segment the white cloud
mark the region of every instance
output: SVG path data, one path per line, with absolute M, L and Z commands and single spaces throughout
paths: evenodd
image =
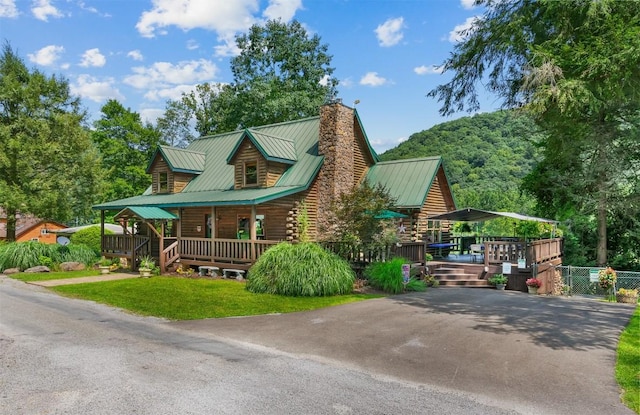
M 339 80 L 339 86 L 341 87 L 350 88 L 354 85 L 353 80 L 349 77 L 346 78 L 341 80 Z
M 443 73 L 444 69 L 442 66 L 431 65 L 429 66 L 421 65 L 423 66 L 416 67 L 414 68 L 414 72 L 419 75 L 438 74 L 439 74 Z
M 101 54 L 98 48 L 94 48 L 92 49 L 86 50 L 82 56 L 82 59 L 79 65 L 83 67 L 100 67 L 105 66 L 106 60 L 105 56 Z
M 189 39 L 187 42 L 186 46 L 188 50 L 194 50 L 199 48 L 200 46 L 198 42 L 194 39 Z
M 475 8 L 475 0 L 460 0 L 460 2 L 463 8 L 469 10 Z
M 382 24 L 378 26 L 375 30 L 380 46 L 387 47 L 393 46 L 400 42 L 403 37 L 402 29 L 404 28 L 404 19 L 401 17 L 393 19 L 389 19 Z
M 196 84 L 181 84 L 169 88 L 153 89 L 144 94 L 144 98 L 151 101 L 165 100 L 177 100 L 181 98 L 183 93 L 187 94 L 195 89 Z
M 60 54 L 64 51 L 64 47 L 55 45 L 50 45 L 44 47 L 33 54 L 29 54 L 27 55 L 30 61 L 39 65 L 44 66 L 49 66 L 54 65 L 56 61 L 60 58 Z
M 38 19 L 44 21 L 48 21 L 49 17 L 59 18 L 64 15 L 55 7 L 50 3 L 50 0 L 38 0 L 33 3 L 31 10 L 34 16 Z
M 142 121 L 144 122 L 148 122 L 154 124 L 156 123 L 157 119 L 163 116 L 165 111 L 163 109 L 155 108 L 146 108 L 148 109 L 143 109 L 139 111 L 140 116 Z
M 264 10 L 263 15 L 267 20 L 281 19 L 286 22 L 290 21 L 294 16 L 297 10 L 302 9 L 302 0 L 270 0 L 268 7 Z
M 388 80 L 384 78 L 379 76 L 377 72 L 369 72 L 366 74 L 361 78 L 359 83 L 362 85 L 377 87 L 389 83 L 389 81 Z
M 185 31 L 198 28 L 216 31 L 220 35 L 239 32 L 251 26 L 256 20 L 253 16 L 259 9 L 259 2 L 255 0 L 213 1 L 207 0 L 177 1 L 172 0 L 152 0 L 153 5 L 151 9 L 142 13 L 135 27 L 143 37 L 155 37 L 157 30 L 171 26 L 175 26 Z
M 467 37 L 469 33 L 465 34 L 463 33 L 472 28 L 475 22 L 479 17 L 478 16 L 474 16 L 466 19 L 464 23 L 459 25 L 456 25 L 452 31 L 450 31 L 448 39 L 450 42 L 455 43 L 459 42 L 463 40 Z
M 237 45 L 235 41 L 235 35 L 231 34 L 227 34 L 229 35 L 222 36 L 217 39 L 222 43 L 220 45 L 214 46 L 215 56 L 218 57 L 227 57 L 236 56 L 240 54 L 240 50 Z
M 108 77 L 101 80 L 86 74 L 83 74 L 78 76 L 75 83 L 70 84 L 71 93 L 93 101 L 98 103 L 103 102 L 109 99 L 116 99 L 122 102 L 125 98 L 115 86 L 115 79 Z
M 182 61 L 175 64 L 168 62 L 157 62 L 149 67 L 136 67 L 132 68 L 133 74 L 124 78 L 125 83 L 139 89 L 162 89 L 182 84 L 189 84 L 210 81 L 214 79 L 218 70 L 217 66 L 213 62 L 203 59 L 192 61 Z
M 19 14 L 19 12 L 16 5 L 15 0 L 0 0 L 0 17 L 12 18 L 16 18 Z
M 136 50 L 132 50 L 127 53 L 127 56 L 131 58 L 136 61 L 141 61 L 144 59 L 142 54 L 139 49 L 138 51 L 136 48 Z

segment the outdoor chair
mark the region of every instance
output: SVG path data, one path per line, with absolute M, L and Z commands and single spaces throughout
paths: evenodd
M 471 244 L 469 247 L 469 252 L 472 257 L 472 259 L 474 263 L 476 262 L 476 258 L 479 257 L 483 260 L 484 260 L 484 253 L 483 248 L 485 247 L 481 244 Z

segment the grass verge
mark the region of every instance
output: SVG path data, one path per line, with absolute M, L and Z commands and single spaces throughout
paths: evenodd
M 20 280 L 25 282 L 38 281 L 42 281 L 60 279 L 75 278 L 91 276 L 96 276 L 100 275 L 100 271 L 92 269 L 88 269 L 80 271 L 66 271 L 38 273 L 18 273 L 9 275 L 9 277 L 15 279 Z
M 623 390 L 622 400 L 626 405 L 640 415 L 640 307 L 636 307 L 635 311 L 628 325 L 622 333 L 620 338 L 617 352 L 616 373 L 616 379 L 618 383 Z
M 247 291 L 244 284 L 236 281 L 177 278 L 173 277 L 156 277 L 147 279 L 140 278 L 51 287 L 54 291 L 67 296 L 90 300 L 125 309 L 137 314 L 160 317 L 175 320 L 185 320 L 280 313 L 304 311 L 380 297 L 380 295 L 364 294 L 356 294 L 322 297 L 291 297 L 268 294 L 255 294 Z

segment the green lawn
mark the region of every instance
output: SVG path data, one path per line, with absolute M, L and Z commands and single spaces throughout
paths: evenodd
M 125 309 L 138 314 L 177 320 L 184 320 L 295 312 L 315 309 L 379 297 L 378 295 L 355 294 L 326 297 L 290 297 L 265 294 L 254 294 L 247 291 L 244 284 L 233 280 L 215 280 L 168 277 L 152 277 L 51 287 L 52 290 L 67 296 L 91 300 Z
M 12 274 L 8 276 L 25 282 L 36 281 L 41 281 L 58 279 L 75 278 L 100 275 L 100 271 L 92 269 L 87 269 L 82 271 L 71 271 L 65 272 L 61 271 L 57 272 L 31 273 L 22 273 Z
M 640 307 L 636 307 L 635 312 L 626 328 L 622 333 L 620 339 L 617 352 L 616 375 L 616 379 L 623 390 L 623 400 L 628 407 L 640 415 Z

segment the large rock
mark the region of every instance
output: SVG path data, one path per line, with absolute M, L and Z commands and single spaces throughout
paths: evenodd
M 19 268 L 9 268 L 1 272 L 6 275 L 15 274 L 20 272 Z
M 41 265 L 33 267 L 32 267 L 25 270 L 24 272 L 27 273 L 35 273 L 50 272 L 50 270 L 48 267 Z
M 84 264 L 79 262 L 64 262 L 60 264 L 60 270 L 63 271 L 78 271 L 83 270 L 86 268 Z

